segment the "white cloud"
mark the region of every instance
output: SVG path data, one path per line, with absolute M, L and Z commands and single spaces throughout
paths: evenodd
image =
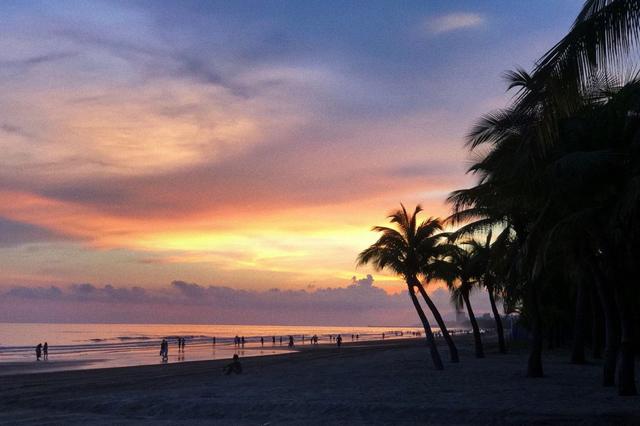
M 428 32 L 436 35 L 458 30 L 478 27 L 483 25 L 486 20 L 484 16 L 476 13 L 461 12 L 457 12 L 430 18 L 426 21 L 425 26 Z

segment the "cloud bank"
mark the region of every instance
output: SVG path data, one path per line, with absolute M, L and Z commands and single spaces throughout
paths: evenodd
M 302 290 L 287 290 L 273 289 L 265 291 L 241 290 L 223 286 L 204 286 L 183 281 L 174 281 L 168 286 L 155 290 L 151 290 L 136 286 L 116 287 L 111 285 L 97 286 L 88 283 L 59 287 L 15 286 L 0 294 L 0 321 L 59 322 L 128 322 L 161 323 L 167 322 L 200 323 L 346 325 L 415 325 L 419 322 L 406 293 L 389 294 L 374 284 L 374 278 L 370 275 L 360 279 L 353 278 L 351 284 L 345 287 L 313 288 Z M 449 295 L 443 288 L 432 291 L 432 297 L 446 318 L 453 318 L 454 311 L 449 302 Z M 478 312 L 486 312 L 488 308 L 483 292 L 474 297 L 473 302 Z

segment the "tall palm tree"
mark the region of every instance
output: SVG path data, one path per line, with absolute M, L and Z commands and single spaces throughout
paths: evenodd
M 422 322 L 434 365 L 436 369 L 442 370 L 443 366 L 428 319 L 421 307 L 415 293 L 420 285 L 421 265 L 425 260 L 422 251 L 422 246 L 434 233 L 440 226 L 438 221 L 430 220 L 417 224 L 417 215 L 422 209 L 420 205 L 416 206 L 413 214 L 409 215 L 402 204 L 400 209 L 389 216 L 390 222 L 396 225 L 397 229 L 379 226 L 373 227 L 372 230 L 382 234 L 376 242 L 358 255 L 357 261 L 358 265 L 372 264 L 376 270 L 389 270 L 402 277 L 406 282 L 409 296 Z
M 430 218 L 428 222 L 432 223 L 432 234 L 422 240 L 420 248 L 423 258 L 423 260 L 420 266 L 423 279 L 418 287 L 417 287 L 438 325 L 444 339 L 449 349 L 451 363 L 458 363 L 459 359 L 458 350 L 438 309 L 426 290 L 431 281 L 438 280 L 446 280 L 449 273 L 449 267 L 444 258 L 448 252 L 449 247 L 446 241 L 447 233 L 435 233 L 442 230 L 442 224 L 439 219 Z
M 466 307 L 467 312 L 472 328 L 474 339 L 476 358 L 484 358 L 484 351 L 480 331 L 470 300 L 470 295 L 472 291 L 477 284 L 477 278 L 480 274 L 476 264 L 474 264 L 471 253 L 460 246 L 450 245 L 447 259 L 452 273 L 447 280 L 447 285 L 451 293 L 451 300 L 456 309 L 460 310 Z
M 468 247 L 470 257 L 470 261 L 475 271 L 478 275 L 478 285 L 483 286 L 488 294 L 490 304 L 496 325 L 496 333 L 498 337 L 499 351 L 503 354 L 507 352 L 504 334 L 504 329 L 501 317 L 497 307 L 496 300 L 500 293 L 501 281 L 506 273 L 505 267 L 508 265 L 505 262 L 508 258 L 507 254 L 509 249 L 510 235 L 511 231 L 510 228 L 505 228 L 492 244 L 492 237 L 493 233 L 491 229 L 487 234 L 484 243 L 474 239 L 468 240 L 461 244 Z M 457 234 L 453 233 L 451 238 L 455 241 Z
M 550 296 L 560 287 L 565 290 L 575 287 L 575 321 L 579 323 L 582 295 L 583 273 L 558 281 L 558 263 L 569 257 L 582 258 L 595 277 L 606 328 L 604 384 L 613 384 L 616 355 L 619 347 L 618 382 L 620 394 L 635 394 L 633 351 L 634 317 L 639 308 L 638 286 L 631 285 L 627 277 L 635 276 L 634 261 L 638 256 L 640 237 L 640 113 L 638 84 L 632 82 L 621 89 L 610 84 L 612 77 L 619 77 L 626 68 L 635 68 L 631 52 L 638 53 L 640 38 L 640 2 L 636 0 L 587 0 L 567 35 L 539 60 L 531 74 L 519 69 L 506 75 L 517 94 L 509 108 L 485 116 L 471 133 L 468 142 L 472 150 L 482 145 L 489 148 L 470 170 L 480 176 L 476 187 L 454 192 L 450 198 L 454 208 L 452 222 L 463 224 L 460 233 L 486 232 L 497 225 L 511 228 L 515 238 L 510 250 L 511 266 L 503 271 L 508 301 L 521 300 L 521 316 L 530 324 L 533 336 L 527 374 L 536 378 L 543 374 L 541 358 L 543 329 L 551 332 L 567 325 L 550 322 L 551 313 L 561 307 Z

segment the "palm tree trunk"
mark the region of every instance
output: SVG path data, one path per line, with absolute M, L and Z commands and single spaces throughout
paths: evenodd
M 407 282 L 409 295 L 416 310 L 420 318 L 424 328 L 427 342 L 429 346 L 432 359 L 434 366 L 437 370 L 443 370 L 443 364 L 439 353 L 436 345 L 435 338 L 432 331 L 428 320 L 415 294 L 414 287 L 411 283 Z
M 471 306 L 468 294 L 464 293 L 463 296 L 464 301 L 466 306 L 473 331 L 475 346 L 475 352 L 477 358 L 484 358 L 484 354 L 482 342 L 480 332 L 477 321 Z
M 459 358 L 457 348 L 447 329 L 447 328 L 437 308 L 431 299 L 428 295 L 424 287 L 421 283 L 418 283 L 418 288 L 427 305 L 431 311 L 437 323 L 448 346 L 450 354 L 450 361 L 453 363 L 459 363 Z
M 618 316 L 612 294 L 611 283 L 606 282 L 604 274 L 603 275 L 597 266 L 592 268 L 596 280 L 596 284 L 601 303 L 605 326 L 605 348 L 603 368 L 603 386 L 615 386 L 615 378 L 616 362 L 620 343 L 619 324 Z
M 602 359 L 603 335 L 603 318 L 602 307 L 598 296 L 596 287 L 592 284 L 590 287 L 592 318 L 592 357 L 595 359 Z
M 576 294 L 575 314 L 571 362 L 573 364 L 582 364 L 586 363 L 584 345 L 585 347 L 585 311 L 587 307 L 585 284 L 581 280 L 577 283 Z
M 498 336 L 498 340 L 500 353 L 505 354 L 507 353 L 506 345 L 504 335 L 504 330 L 501 318 L 496 305 L 493 286 L 487 286 L 488 293 L 492 311 L 496 324 L 496 329 Z
M 529 289 L 529 309 L 531 320 L 531 330 L 532 338 L 527 370 L 527 377 L 534 378 L 543 377 L 542 354 L 543 339 L 542 332 L 541 316 L 537 291 L 537 283 L 531 281 L 528 283 Z
M 633 300 L 624 291 L 621 287 L 622 283 L 617 283 L 615 290 L 615 297 L 620 315 L 621 334 L 620 355 L 618 365 L 618 391 L 619 395 L 624 396 L 636 395 L 637 391 L 635 383 L 635 368 L 634 345 L 633 337 L 634 335 L 634 324 L 630 300 Z

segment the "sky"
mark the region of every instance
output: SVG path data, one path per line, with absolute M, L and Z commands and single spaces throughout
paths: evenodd
M 527 69 L 568 30 L 581 5 L 581 0 L 495 1 L 108 1 L 4 1 L 0 3 L 0 288 L 1 321 L 37 319 L 55 321 L 105 319 L 141 308 L 131 321 L 157 321 L 168 300 L 193 308 L 191 314 L 174 317 L 182 322 L 249 320 L 234 311 L 251 311 L 252 322 L 404 322 L 409 303 L 398 303 L 404 284 L 390 274 L 355 266 L 356 254 L 377 239 L 370 227 L 385 223 L 387 214 L 402 202 L 409 206 L 421 203 L 427 216 L 447 217 L 446 194 L 474 182 L 465 172 L 471 158 L 464 146 L 464 136 L 478 116 L 504 105 L 509 99 L 501 73 L 518 65 Z M 316 306 L 314 314 L 274 318 L 273 311 L 290 306 Z M 228 313 L 207 314 L 208 305 L 225 306 Z

